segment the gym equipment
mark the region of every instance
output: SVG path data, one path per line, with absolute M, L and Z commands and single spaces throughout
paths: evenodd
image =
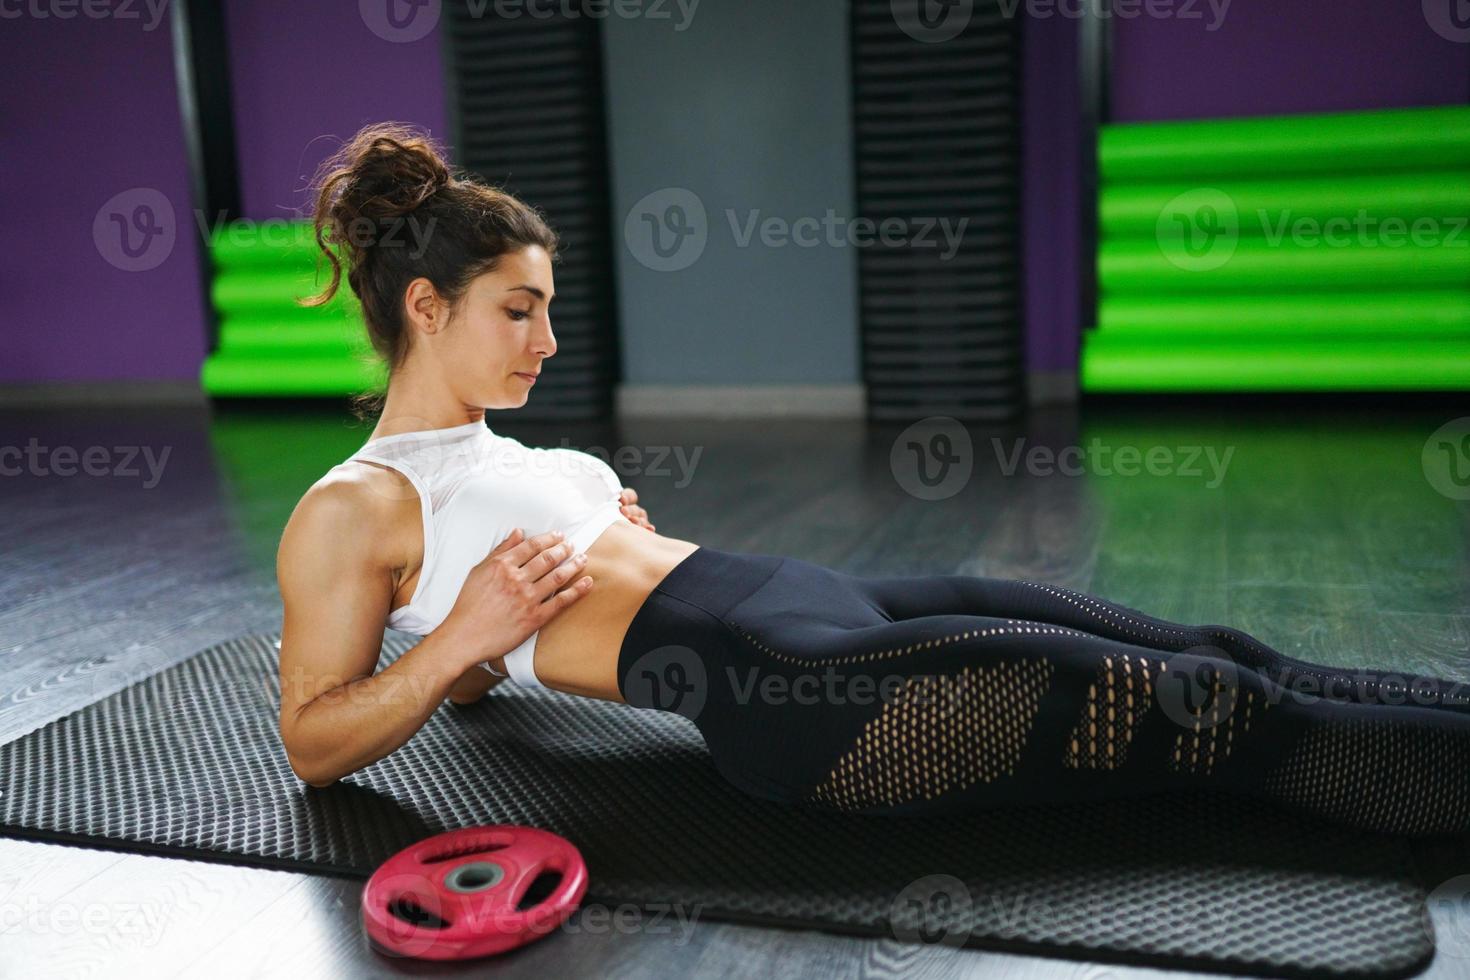
M 1450 106 L 1272 117 L 1113 124 L 1100 130 L 1096 326 L 1082 337 L 1079 384 L 1086 391 L 1470 390 L 1470 107 Z
M 362 923 L 369 937 L 380 948 L 395 955 L 437 960 L 467 959 L 508 951 L 543 937 L 574 913 L 589 884 L 586 865 L 576 847 L 560 836 L 532 827 L 506 825 L 464 828 L 435 835 L 402 850 L 380 866 L 365 885 L 361 900 Z M 560 879 L 550 894 L 525 908 L 518 907 L 541 875 L 554 872 Z
M 297 306 L 296 299 L 318 293 L 329 275 L 329 267 L 315 246 L 311 224 L 302 220 L 272 224 L 239 222 L 217 226 L 209 235 L 207 257 L 214 271 L 210 297 L 219 319 L 218 344 L 201 366 L 201 386 L 213 396 L 291 396 L 351 394 L 385 388 L 387 375 L 368 342 L 358 303 L 344 280 L 331 302 L 315 308 Z

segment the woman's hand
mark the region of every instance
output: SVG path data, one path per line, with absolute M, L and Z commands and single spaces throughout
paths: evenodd
M 592 589 L 591 576 L 576 578 L 585 566 L 586 555 L 573 555 L 571 545 L 563 540 L 560 532 L 548 532 L 522 541 L 523 531 L 517 528 L 471 569 L 450 612 L 436 630 L 455 638 L 454 646 L 465 668 L 506 654 Z
M 637 493 L 633 488 L 623 487 L 619 495 L 621 504 L 620 511 L 635 525 L 642 526 L 651 531 L 655 531 L 655 526 L 648 521 L 646 510 L 637 504 Z

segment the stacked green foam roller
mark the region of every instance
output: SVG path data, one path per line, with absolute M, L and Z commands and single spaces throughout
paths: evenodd
M 1090 391 L 1470 389 L 1470 107 L 1445 107 L 1286 117 L 1112 125 L 1103 128 L 1099 144 L 1098 325 L 1084 335 L 1080 385 Z
M 244 222 L 215 228 L 208 241 L 213 273 L 211 299 L 219 318 L 219 343 L 202 366 L 201 383 L 205 391 L 216 396 L 286 396 L 350 394 L 383 388 L 384 375 L 368 344 L 359 308 L 344 279 L 336 296 L 321 308 L 300 307 L 295 299 L 317 294 L 331 274 L 324 257 L 318 282 L 317 250 L 309 222 Z

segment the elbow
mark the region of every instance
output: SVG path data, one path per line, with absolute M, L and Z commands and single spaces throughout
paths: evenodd
M 328 788 L 338 780 L 338 776 L 323 773 L 293 764 L 292 768 L 295 773 L 302 781 L 315 788 Z
M 314 787 L 323 788 L 330 786 L 339 779 L 340 775 L 329 772 L 321 765 L 304 759 L 298 754 L 286 747 L 287 761 L 293 773 L 304 782 Z
M 337 777 L 322 773 L 304 764 L 293 757 L 288 757 L 290 767 L 294 774 L 301 780 L 311 786 L 319 788 L 325 788 L 335 782 Z

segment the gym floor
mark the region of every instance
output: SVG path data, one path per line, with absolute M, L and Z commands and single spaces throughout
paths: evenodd
M 971 474 L 945 500 L 923 500 L 893 449 L 901 431 L 850 421 L 632 421 L 598 424 L 492 426 L 531 445 L 566 445 L 603 455 L 638 493 L 661 532 L 718 548 L 790 554 L 858 574 L 959 573 L 1037 579 L 1093 593 L 1174 621 L 1236 625 L 1291 656 L 1338 666 L 1395 669 L 1470 681 L 1470 512 L 1425 460 L 1430 436 L 1458 415 L 1447 401 L 1357 398 L 1178 402 L 1166 414 L 1125 400 L 1035 413 L 1022 425 L 969 425 Z M 0 461 L 0 570 L 13 601 L 0 612 L 0 741 L 11 740 L 233 635 L 280 628 L 273 559 L 280 530 L 305 487 L 366 440 L 366 429 L 335 407 L 282 403 L 207 409 L 74 409 L 0 414 L 0 446 L 36 447 Z M 358 923 L 359 881 L 4 838 L 0 850 L 0 975 L 278 976 L 494 975 L 507 977 L 715 975 L 728 976 L 991 975 L 1123 978 L 1159 975 L 1158 970 L 703 921 L 572 920 L 559 934 L 495 961 L 446 966 L 393 960 L 369 950 Z M 1454 842 L 1415 846 L 1427 887 L 1470 871 L 1470 847 Z M 1430 908 L 1439 935 L 1466 935 L 1470 910 Z M 1466 962 L 1441 951 L 1422 977 L 1462 977 Z M 67 476 L 61 446 L 106 464 Z

